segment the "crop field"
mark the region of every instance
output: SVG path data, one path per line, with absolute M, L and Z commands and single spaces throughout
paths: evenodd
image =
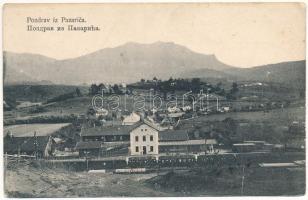
M 33 136 L 34 132 L 36 132 L 36 135 L 39 136 L 46 136 L 50 135 L 60 129 L 69 125 L 69 123 L 59 123 L 57 124 L 27 124 L 17 125 L 5 126 L 4 129 L 4 136 L 7 135 L 8 132 L 10 132 L 16 137 L 29 137 Z
M 283 109 L 279 109 L 271 110 L 268 112 L 259 111 L 249 112 L 233 112 L 221 114 L 214 114 L 195 118 L 192 120 L 196 123 L 201 123 L 211 121 L 221 121 L 227 118 L 231 118 L 235 120 L 252 121 L 261 121 L 259 122 L 265 121 L 269 121 L 277 123 L 278 122 L 283 123 L 295 121 L 304 121 L 305 119 L 305 109 L 304 105 L 299 107 L 292 107 Z

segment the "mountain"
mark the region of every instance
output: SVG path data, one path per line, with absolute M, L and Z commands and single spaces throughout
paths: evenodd
M 297 82 L 301 82 L 305 81 L 305 75 L 306 63 L 303 59 L 302 61 L 283 62 L 281 63 L 264 65 L 262 66 L 258 66 L 250 68 L 236 68 L 231 70 L 227 68 L 226 73 L 233 75 L 239 75 L 247 80 L 254 80 L 268 82 L 287 83 L 291 83 L 295 81 Z
M 215 70 L 224 70 L 234 68 L 219 61 L 214 55 L 206 55 L 194 52 L 185 47 L 173 43 L 157 42 L 150 44 L 142 44 L 130 42 L 121 46 L 103 49 L 89 54 L 72 59 L 58 60 L 39 55 L 27 54 L 19 54 L 8 52 L 4 52 L 4 59 L 6 68 L 5 79 L 6 84 L 29 81 L 40 81 L 44 80 L 59 84 L 75 84 L 99 82 L 115 83 L 120 82 L 135 82 L 142 78 L 151 79 L 155 76 L 163 79 L 167 79 L 171 76 L 176 77 L 188 69 L 193 70 L 203 68 Z
M 260 66 L 249 68 L 239 68 L 227 65 L 221 62 L 213 55 L 207 55 L 194 52 L 183 46 L 170 42 L 157 42 L 150 44 L 142 44 L 130 42 L 114 48 L 106 48 L 86 55 L 71 59 L 59 60 L 36 54 L 20 54 L 8 52 L 4 52 L 4 84 L 31 83 L 46 84 L 51 82 L 55 84 L 76 85 L 96 83 L 130 83 L 138 81 L 142 78 L 147 79 L 151 79 L 155 76 L 161 79 L 167 79 L 171 76 L 175 78 L 195 78 L 193 77 L 224 79 L 230 81 L 250 81 L 273 82 L 290 84 L 296 87 L 305 87 L 305 61 L 286 62 Z
M 265 65 L 248 68 L 232 68 L 226 69 L 222 71 L 215 70 L 203 69 L 191 70 L 181 74 L 182 77 L 187 78 L 199 77 L 200 78 L 213 78 L 226 79 L 230 81 L 248 81 L 271 82 L 280 83 L 291 86 L 293 88 L 303 89 L 305 86 L 306 63 L 304 59 L 301 61 L 283 62 L 281 63 Z

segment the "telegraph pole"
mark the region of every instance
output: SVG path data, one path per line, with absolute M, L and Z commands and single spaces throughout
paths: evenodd
M 38 157 L 38 144 L 37 140 L 36 131 L 34 133 L 34 140 L 35 154 L 35 158 L 37 161 Z
M 244 191 L 244 187 L 245 173 L 245 165 L 243 165 L 242 173 L 242 177 L 241 188 L 241 194 L 243 197 Z

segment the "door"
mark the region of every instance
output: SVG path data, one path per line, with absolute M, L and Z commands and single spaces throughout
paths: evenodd
M 147 154 L 146 147 L 147 146 L 143 146 L 143 155 Z

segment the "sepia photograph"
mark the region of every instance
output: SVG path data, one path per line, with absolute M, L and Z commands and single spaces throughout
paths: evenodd
M 306 135 L 305 127 L 306 105 L 306 5 L 302 3 L 204 3 L 7 3 L 2 5 L 3 75 L 3 137 L 3 193 L 6 198 L 61 198 L 124 197 L 223 197 L 282 196 L 301 197 L 306 194 Z

